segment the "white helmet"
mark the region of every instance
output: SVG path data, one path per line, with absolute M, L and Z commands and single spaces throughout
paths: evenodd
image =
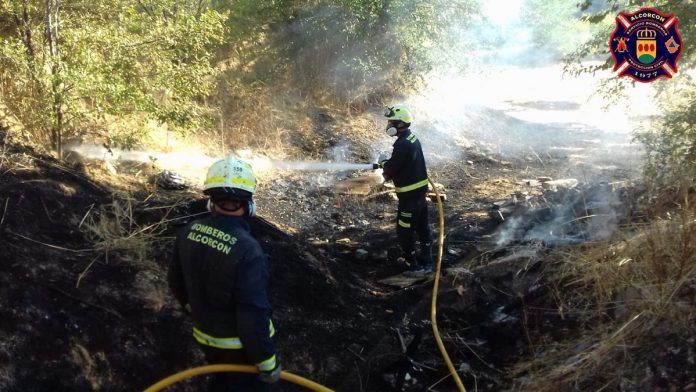
M 209 169 L 204 184 L 204 194 L 208 195 L 213 199 L 239 199 L 250 200 L 255 192 L 257 185 L 257 181 L 250 164 L 231 155 L 214 163 Z

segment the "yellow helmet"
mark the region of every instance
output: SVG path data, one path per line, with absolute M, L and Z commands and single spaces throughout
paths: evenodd
M 402 105 L 393 105 L 395 106 L 389 107 L 385 110 L 384 115 L 387 120 L 391 120 L 393 121 L 398 120 L 402 121 L 406 123 L 412 123 L 412 116 L 409 110 L 406 106 Z
M 204 184 L 204 193 L 214 199 L 221 199 L 225 198 L 234 199 L 243 199 L 250 200 L 255 192 L 257 185 L 257 181 L 250 164 L 237 158 L 231 155 L 212 164 L 208 171 Z

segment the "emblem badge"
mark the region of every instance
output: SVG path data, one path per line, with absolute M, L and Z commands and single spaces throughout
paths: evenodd
M 633 13 L 620 13 L 616 18 L 616 27 L 609 41 L 610 51 L 615 63 L 613 70 L 618 73 L 618 77 L 627 76 L 641 82 L 651 82 L 661 77 L 672 78 L 677 72 L 677 62 L 682 52 L 683 46 L 682 38 L 677 28 L 678 18 L 673 14 L 666 15 L 653 8 L 643 8 Z

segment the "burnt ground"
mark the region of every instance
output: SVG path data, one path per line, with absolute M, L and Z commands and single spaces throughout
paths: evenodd
M 190 336 L 191 325 L 168 292 L 164 276 L 174 231 L 196 210 L 196 193 L 145 188 L 129 193 L 110 182 L 99 183 L 77 170 L 22 146 L 4 145 L 0 170 L 0 298 L 0 391 L 94 390 L 107 391 L 139 390 L 177 371 L 204 363 Z M 285 173 L 264 180 L 257 197 L 262 218 L 252 220 L 252 230 L 272 259 L 270 292 L 283 368 L 341 391 L 455 390 L 433 340 L 429 321 L 430 279 L 401 289 L 379 282 L 401 270 L 394 260 L 398 254 L 393 225 L 396 203 L 388 194 L 375 197 L 340 195 L 316 181 L 316 174 Z M 450 354 L 468 389 L 503 390 L 516 388 L 508 368 L 522 357 L 533 356 L 535 345 L 572 334 L 576 322 L 559 314 L 544 272 L 550 266 L 515 250 L 546 246 L 538 242 L 517 242 L 516 246 L 495 247 L 495 235 L 501 223 L 490 207 L 520 188 L 519 180 L 541 176 L 564 177 L 566 156 L 525 157 L 511 162 L 473 149 L 459 162 L 431 166 L 431 175 L 446 188 L 444 273 L 438 304 L 439 327 Z M 153 248 L 136 258 L 132 250 L 100 248 L 84 229 L 85 219 L 99 211 L 106 220 L 112 200 L 128 200 L 130 233 L 139 233 L 164 218 L 170 220 L 146 240 Z M 201 378 L 178 384 L 172 390 L 191 391 L 201 389 Z M 336 181 L 356 174 L 352 173 L 323 173 Z M 277 390 L 298 390 L 284 382 Z M 626 174 L 617 170 L 615 180 L 625 179 Z M 431 205 L 433 223 L 436 215 L 435 205 Z

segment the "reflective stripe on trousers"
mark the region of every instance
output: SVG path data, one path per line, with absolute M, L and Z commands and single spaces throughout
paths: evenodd
M 259 370 L 260 371 L 268 371 L 273 370 L 276 366 L 276 355 L 274 355 L 269 358 L 261 362 L 256 364 L 256 366 Z
M 407 255 L 414 254 L 414 232 L 416 233 L 421 244 L 432 243 L 432 234 L 429 227 L 428 220 L 428 208 L 424 197 L 420 197 L 413 199 L 406 199 L 399 200 L 398 215 L 396 225 L 397 234 L 402 251 Z
M 243 348 L 241 340 L 237 337 L 230 337 L 224 338 L 214 337 L 205 333 L 201 331 L 195 327 L 193 327 L 193 335 L 196 340 L 200 343 L 204 345 L 224 349 L 239 349 Z M 272 337 L 275 335 L 275 331 L 274 326 L 272 321 L 269 321 L 269 336 Z

